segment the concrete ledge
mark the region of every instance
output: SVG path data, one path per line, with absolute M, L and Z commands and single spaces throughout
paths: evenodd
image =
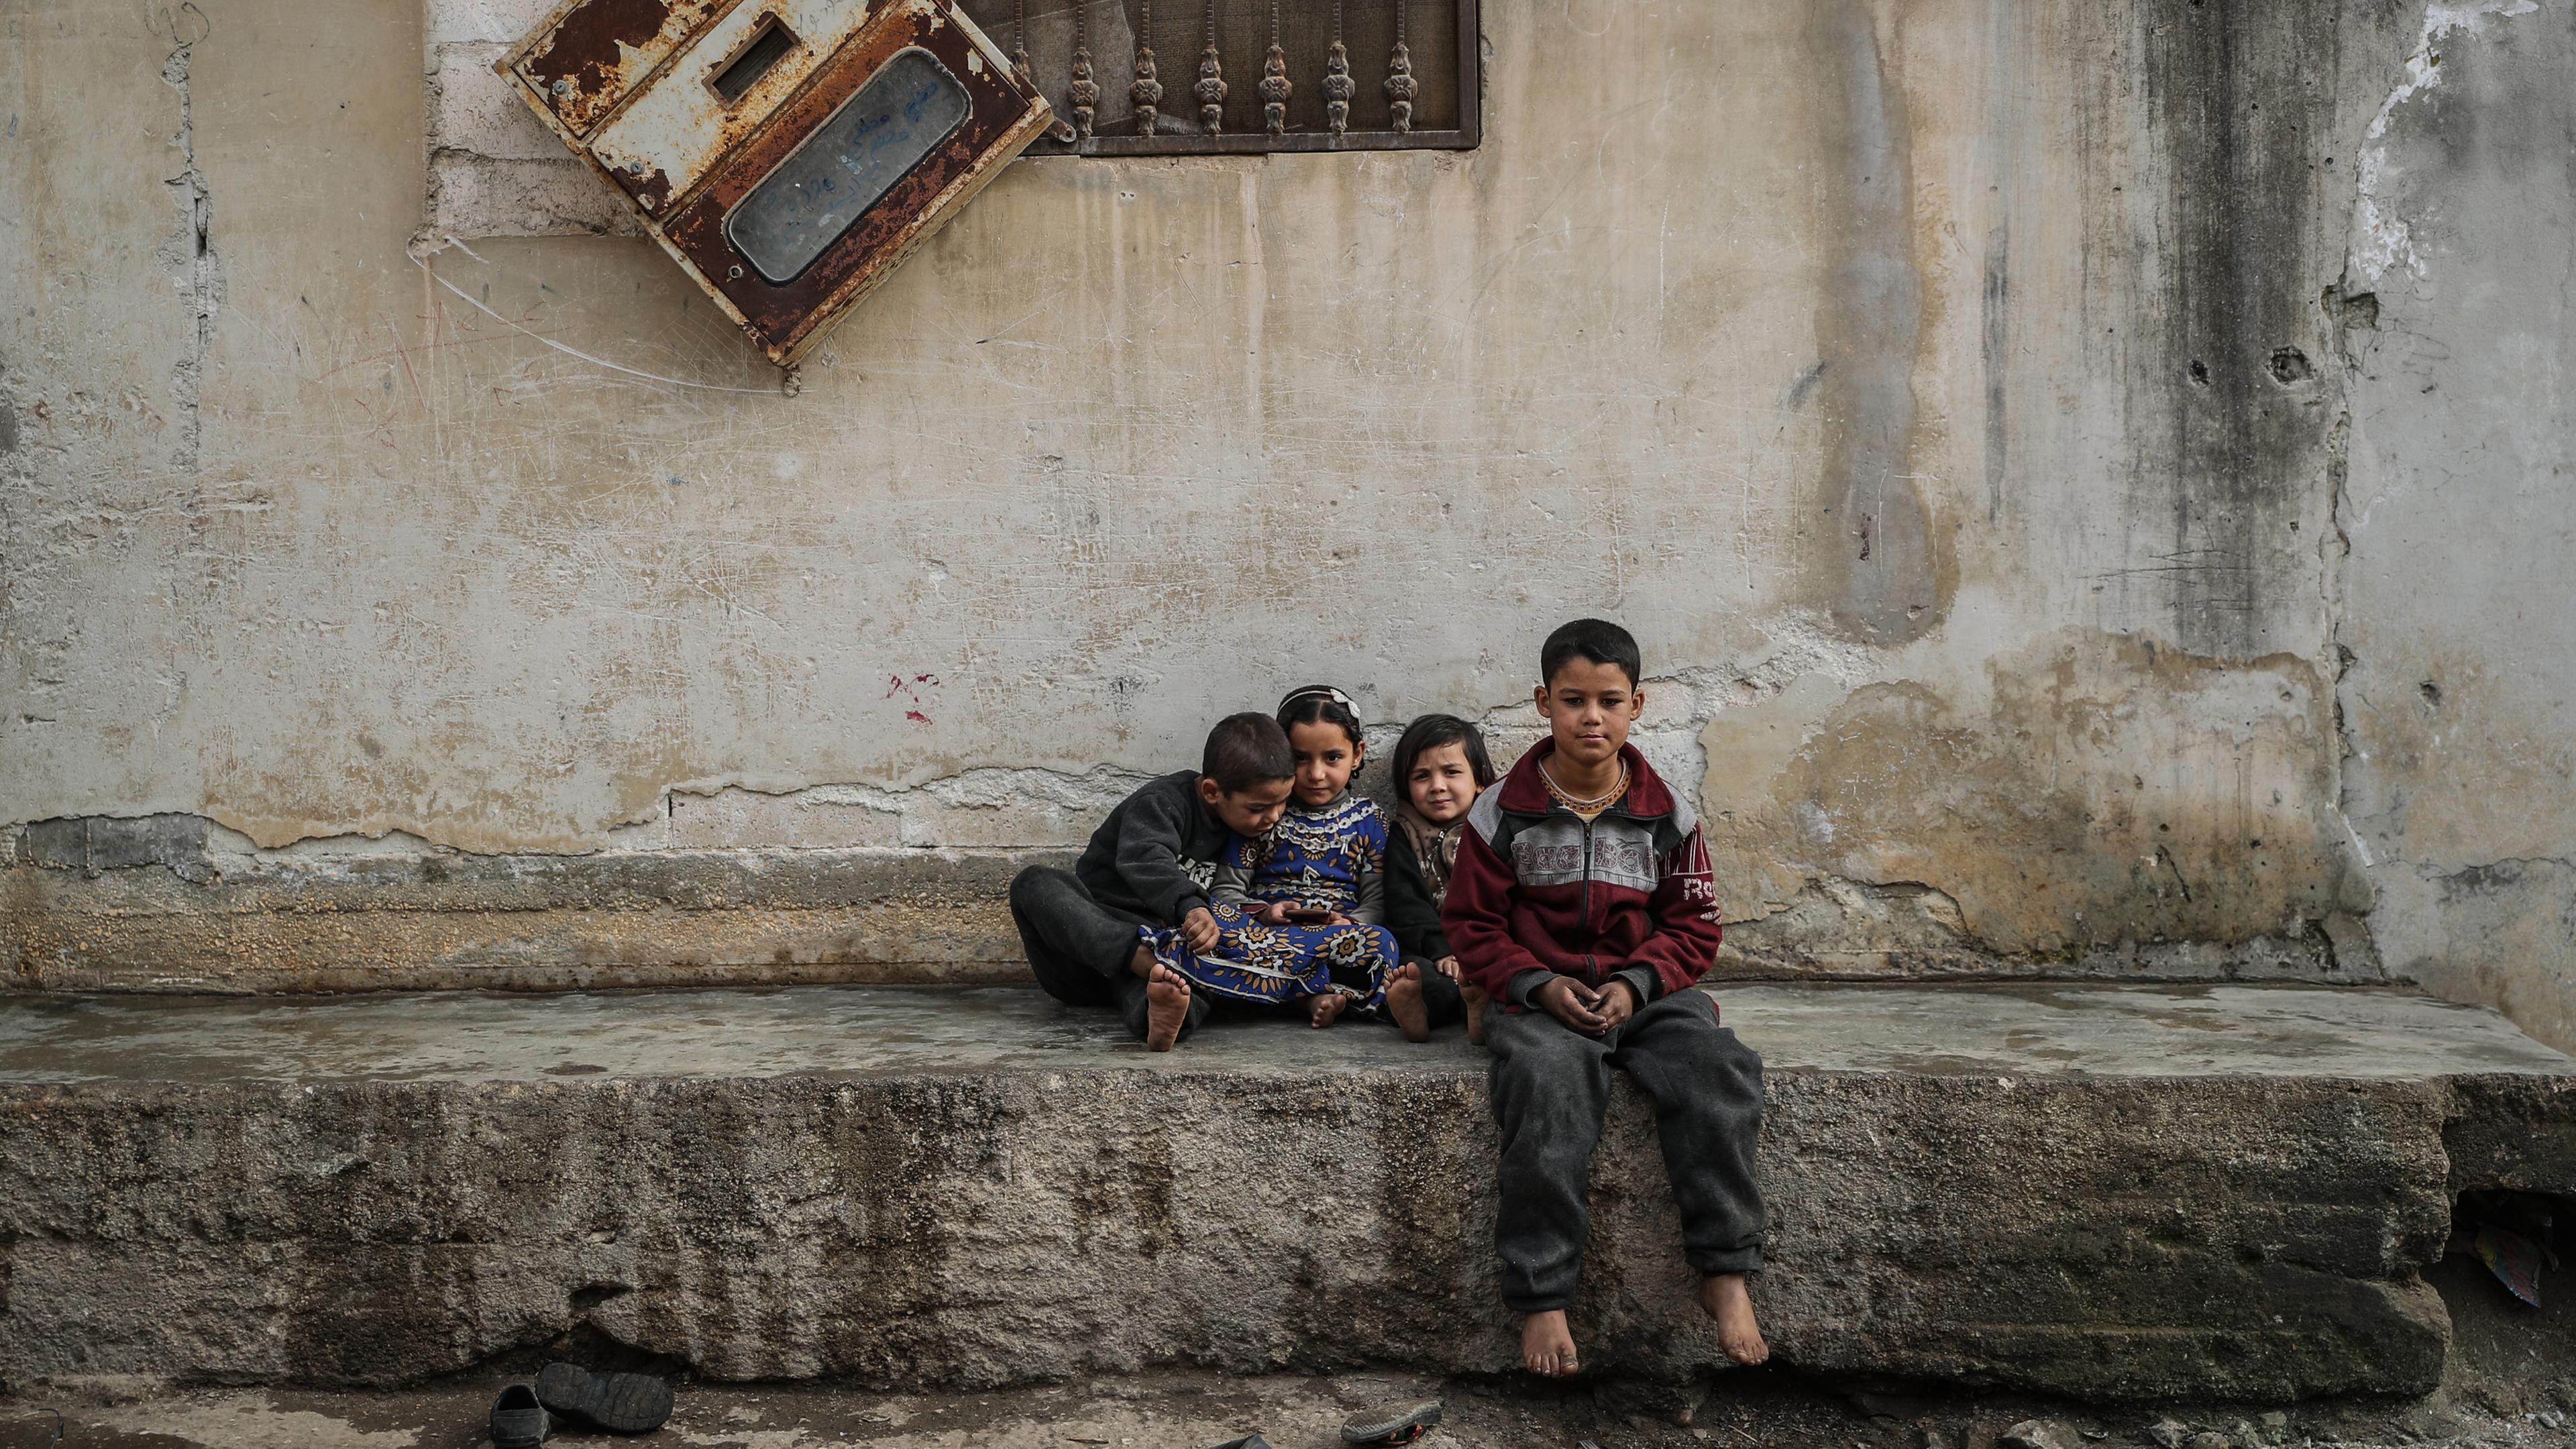
M 84 870 L 23 863 L 0 869 L 0 975 L 21 989 L 66 991 L 279 992 L 867 983 L 946 984 L 1026 980 L 1006 900 L 1009 878 L 1028 863 L 1069 864 L 1065 852 L 920 850 L 680 851 L 587 856 L 359 855 L 236 858 L 218 868 L 202 855 L 127 859 Z
M 349 1385 L 417 1380 L 586 1327 L 727 1379 L 839 1376 L 884 1386 L 985 1386 L 1181 1364 L 1243 1372 L 1398 1364 L 1436 1373 L 1503 1370 L 1514 1346 L 1489 1259 L 1492 1144 L 1479 1057 L 1455 1037 L 1410 1048 L 1382 1029 L 1220 1024 L 1167 1058 L 1132 1049 L 1107 1021 L 1014 989 L 799 988 L 760 992 L 266 1000 L 14 998 L 0 1015 L 1 1378 L 12 1388 L 92 1373 Z M 2417 1272 L 2441 1252 L 2454 1191 L 2491 1184 L 2576 1188 L 2576 1066 L 2487 1013 L 2393 994 L 2277 988 L 1808 988 L 1722 990 L 1725 1015 L 1771 1062 L 1763 1165 L 1774 1208 L 1770 1266 L 1756 1292 L 1788 1363 L 2119 1399 L 2429 1391 L 2441 1375 L 2448 1320 Z M 1721 1363 L 1695 1310 L 1644 1101 L 1623 1089 L 1595 1178 L 1595 1237 L 1577 1326 L 1595 1368 L 1678 1378 Z
M 687 848 L 665 845 L 581 855 L 473 855 L 411 841 L 260 851 L 199 815 L 61 817 L 0 833 L 0 982 L 26 991 L 224 993 L 471 989 L 514 991 L 812 984 L 1022 984 L 1027 977 L 1006 901 L 1009 878 L 1029 863 L 1070 864 L 1076 852 L 1058 845 L 992 845 Z M 1955 909 L 1918 887 L 1809 889 L 1786 915 L 1731 926 L 1710 979 L 1861 982 L 2066 980 L 2385 984 L 2366 952 L 2332 947 L 2340 916 L 2282 938 L 2104 943 L 2072 954 L 2012 955 L 1989 950 L 1959 929 Z M 788 797 L 731 792 L 694 798 L 679 818 L 725 807 L 735 812 L 717 832 L 761 836 L 754 813 Z M 1060 802 L 1050 828 L 1079 837 L 1077 802 Z M 984 808 L 967 803 L 941 820 L 949 834 Z M 1116 779 L 1082 787 L 1115 798 Z

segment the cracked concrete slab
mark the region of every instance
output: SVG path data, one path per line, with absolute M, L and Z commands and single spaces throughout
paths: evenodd
M 113 1374 L 352 1384 L 412 1382 L 579 1331 L 725 1379 L 839 1378 L 884 1388 L 985 1387 L 1185 1364 L 1236 1372 L 1394 1365 L 1425 1374 L 1501 1372 L 1515 1352 L 1489 1257 L 1491 1144 L 1479 1058 L 1452 1036 L 1413 1048 L 1382 1027 L 1216 1023 L 1175 1054 L 1144 1054 L 1100 1014 L 1067 1012 L 1029 991 L 812 990 L 501 998 L 414 995 L 342 1002 L 15 999 L 0 1017 L 0 1224 L 12 1291 L 0 1316 L 0 1379 L 13 1387 Z M 2576 1193 L 2576 1067 L 2479 1010 L 2395 995 L 2283 989 L 1899 991 L 1813 988 L 1725 992 L 1727 1019 L 1772 1060 L 1761 1164 L 1774 1212 L 1758 1299 L 1779 1361 L 1806 1369 L 2002 1385 L 2105 1401 L 2194 1394 L 2263 1398 L 2430 1389 L 2444 1369 L 2447 1319 L 2421 1274 L 2449 1238 L 2451 1197 L 2474 1186 Z M 1622 1086 L 1594 1178 L 1594 1236 L 1576 1324 L 1598 1369 L 1681 1384 L 1724 1369 L 1683 1267 L 1646 1102 Z
M 1480 1074 L 1486 1058 L 1456 1033 L 1413 1047 L 1374 1027 L 1316 1034 L 1221 1023 L 1197 1050 L 1151 1055 L 1133 1047 L 1106 1014 L 1071 1011 L 1033 990 L 1007 986 L 950 991 L 811 987 L 780 990 L 582 993 L 537 998 L 470 993 L 412 993 L 313 1000 L 0 997 L 0 1082 L 24 1085 L 338 1080 L 499 1082 L 571 1077 L 768 1077 L 817 1073 L 862 1078 L 1093 1068 L 1104 1053 L 1125 1069 L 1160 1073 L 1364 1071 L 1399 1063 L 1410 1070 Z M 2483 1074 L 2576 1075 L 2576 1060 L 2534 1041 L 2492 1011 L 2405 994 L 2240 986 L 2071 986 L 1731 987 L 1709 989 L 1727 1021 L 1742 1022 L 1772 1071 L 2083 1077 L 2249 1076 L 2424 1080 Z

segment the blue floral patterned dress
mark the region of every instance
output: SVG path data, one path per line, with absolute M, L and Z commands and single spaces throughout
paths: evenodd
M 1326 806 L 1310 809 L 1292 801 L 1277 826 L 1260 838 L 1233 837 L 1219 857 L 1209 905 L 1220 931 L 1220 943 L 1205 955 L 1192 951 L 1176 930 L 1140 928 L 1159 962 L 1219 996 L 1270 1005 L 1337 991 L 1368 1012 L 1382 1004 L 1386 976 L 1401 959 L 1393 934 L 1383 926 L 1383 877 L 1389 826 L 1375 803 L 1347 791 Z M 1274 901 L 1335 910 L 1358 924 L 1268 926 L 1252 920 L 1253 913 Z

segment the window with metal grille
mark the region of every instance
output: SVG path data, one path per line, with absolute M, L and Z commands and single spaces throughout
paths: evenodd
M 1478 145 L 1481 66 L 1475 0 L 1051 0 L 960 0 L 968 16 L 1014 58 L 1054 107 L 1060 124 L 1028 154 L 1139 155 L 1383 149 L 1468 149 Z

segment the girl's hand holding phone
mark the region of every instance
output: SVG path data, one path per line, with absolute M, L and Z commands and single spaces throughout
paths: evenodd
M 1318 926 L 1352 924 L 1351 920 L 1339 912 L 1320 907 L 1284 902 L 1273 902 L 1255 915 L 1261 923 L 1273 926 L 1295 925 Z

